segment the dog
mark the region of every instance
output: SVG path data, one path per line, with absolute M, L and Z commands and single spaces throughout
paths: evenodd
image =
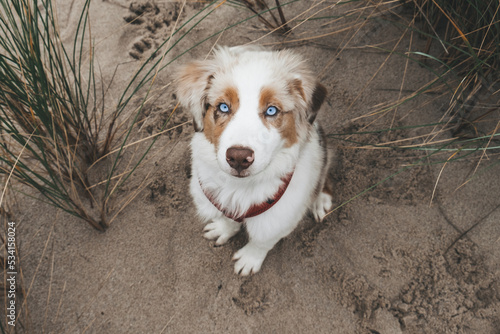
M 248 235 L 248 243 L 233 255 L 235 273 L 244 276 L 257 273 L 268 253 L 278 241 L 290 234 L 310 208 L 316 221 L 321 221 L 332 207 L 332 189 L 328 177 L 329 155 L 322 130 L 315 120 L 327 94 L 326 88 L 317 81 L 300 56 L 288 50 L 274 51 L 254 46 L 219 47 L 210 58 L 189 63 L 180 67 L 175 81 L 177 98 L 181 106 L 192 113 L 195 132 L 191 141 L 192 169 L 190 189 L 198 214 L 207 224 L 204 229 L 204 237 L 215 241 L 216 245 L 223 245 L 244 226 Z

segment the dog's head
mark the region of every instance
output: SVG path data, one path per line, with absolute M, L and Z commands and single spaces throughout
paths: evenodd
M 201 131 L 214 148 L 219 166 L 224 172 L 237 177 L 245 177 L 257 174 L 266 169 L 280 153 L 297 151 L 306 138 L 326 95 L 326 89 L 314 79 L 301 58 L 289 51 L 267 51 L 253 47 L 219 48 L 212 58 L 184 65 L 178 72 L 176 85 L 178 98 L 183 107 L 188 108 L 193 116 L 195 131 Z

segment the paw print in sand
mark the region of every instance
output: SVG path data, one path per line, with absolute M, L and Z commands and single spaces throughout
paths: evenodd
M 179 5 L 175 3 L 165 3 L 160 7 L 152 1 L 149 0 L 145 1 L 140 1 L 132 2 L 129 7 L 130 14 L 124 17 L 125 22 L 129 23 L 130 25 L 135 26 L 144 31 L 139 39 L 132 43 L 129 53 L 131 57 L 138 60 L 147 58 L 150 56 L 156 57 L 155 51 L 164 39 L 169 36 L 170 32 L 169 27 L 179 18 Z

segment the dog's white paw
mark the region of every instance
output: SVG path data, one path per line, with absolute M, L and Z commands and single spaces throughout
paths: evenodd
M 232 220 L 225 218 L 221 218 L 219 219 L 214 219 L 212 223 L 207 224 L 204 228 L 204 237 L 207 239 L 212 240 L 216 239 L 216 245 L 223 245 L 240 230 L 241 224 Z
M 314 203 L 312 210 L 314 217 L 317 222 L 321 222 L 326 215 L 332 208 L 332 196 L 324 192 L 321 192 Z
M 247 276 L 250 274 L 254 274 L 259 271 L 266 256 L 268 251 L 264 249 L 255 246 L 251 244 L 248 244 L 233 255 L 233 260 L 236 260 L 235 267 L 235 273 L 243 276 Z

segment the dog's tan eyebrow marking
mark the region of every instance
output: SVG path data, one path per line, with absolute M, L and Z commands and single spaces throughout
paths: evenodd
M 207 139 L 217 147 L 221 136 L 224 130 L 231 119 L 239 109 L 239 95 L 237 89 L 234 87 L 230 86 L 223 91 L 218 99 L 216 100 L 214 105 L 209 105 L 204 118 L 204 132 Z M 219 103 L 224 103 L 229 104 L 230 112 L 226 113 L 223 113 L 218 110 Z
M 268 128 L 273 125 L 280 133 L 285 142 L 285 147 L 290 147 L 298 142 L 298 137 L 294 113 L 287 110 L 283 110 L 282 104 L 278 98 L 275 89 L 268 87 L 263 87 L 260 93 L 259 104 L 259 115 L 264 125 Z M 265 110 L 270 106 L 275 106 L 279 111 L 276 116 L 268 117 L 265 116 Z
M 275 99 L 276 93 L 274 89 L 267 87 L 262 88 L 262 89 L 260 93 L 259 104 L 259 110 L 260 112 L 264 111 L 264 110 L 275 102 Z
M 223 95 L 225 99 L 229 105 L 233 113 L 237 111 L 239 108 L 239 97 L 237 89 L 234 87 L 230 87 L 225 90 L 225 91 Z

